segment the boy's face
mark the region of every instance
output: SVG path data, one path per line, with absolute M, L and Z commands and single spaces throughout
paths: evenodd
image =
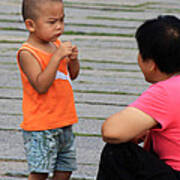
M 63 3 L 59 2 L 53 2 L 47 1 L 46 3 L 40 6 L 39 11 L 39 16 L 35 21 L 34 19 L 35 29 L 34 34 L 37 39 L 43 42 L 54 42 L 59 36 L 63 34 L 64 30 L 64 10 Z

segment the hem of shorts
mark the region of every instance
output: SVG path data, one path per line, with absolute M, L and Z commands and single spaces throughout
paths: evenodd
M 57 168 L 53 170 L 55 171 L 61 171 L 72 172 L 77 170 L 77 168 L 59 168 L 57 169 Z
M 29 170 L 29 173 L 47 173 L 48 174 L 53 172 L 54 171 L 46 170 L 41 170 L 35 169 L 37 170 Z
M 52 170 L 37 170 L 39 169 L 33 170 L 29 170 L 29 173 L 48 173 L 46 174 L 53 173 L 55 171 L 65 171 L 70 172 L 75 171 L 78 169 L 76 168 L 58 168 L 60 169 L 55 169 L 51 171 Z

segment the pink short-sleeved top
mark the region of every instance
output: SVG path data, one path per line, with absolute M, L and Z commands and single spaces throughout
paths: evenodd
M 155 152 L 159 155 L 159 158 L 169 165 L 174 169 L 180 171 L 180 75 L 176 75 L 164 81 L 159 82 L 150 86 L 137 100 L 129 105 L 138 109 L 146 113 L 156 120 L 160 124 L 160 128 L 156 128 L 152 129 L 150 133 L 153 143 L 153 148 Z

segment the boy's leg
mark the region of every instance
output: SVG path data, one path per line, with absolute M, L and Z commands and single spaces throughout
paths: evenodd
M 27 131 L 23 131 L 23 135 L 25 148 L 26 157 L 27 157 L 28 166 L 30 174 L 29 176 L 29 180 L 38 180 L 42 179 L 42 180 L 46 179 L 49 173 L 52 174 L 54 170 L 57 158 L 57 151 L 58 151 L 56 139 L 58 139 L 59 134 L 60 133 L 55 130 L 49 130 L 45 131 L 33 131 L 35 132 Z
M 42 173 L 43 174 L 37 173 L 31 173 L 28 178 L 28 180 L 46 180 L 48 176 L 48 174 Z
M 54 173 L 54 177 L 53 180 L 69 180 L 72 173 L 72 171 L 73 171 L 77 169 L 76 154 L 75 141 L 75 137 L 72 130 L 72 126 L 68 126 L 63 128 L 62 127 L 63 132 L 59 137 L 59 150 L 57 159 Z
M 128 142 L 129 143 L 124 143 L 116 145 L 108 144 L 106 144 L 103 150 L 101 157 L 101 161 L 99 166 L 99 170 L 97 178 L 97 180 L 177 180 L 174 172 L 170 167 L 160 160 L 155 155 L 144 150 L 140 147 L 134 143 Z
M 72 173 L 73 172 L 59 171 L 55 171 L 54 175 L 53 180 L 69 180 Z
M 47 176 L 45 174 L 51 173 L 50 174 L 50 175 L 54 172 L 56 172 L 54 177 L 57 178 L 62 175 L 68 180 L 73 170 L 76 170 L 76 154 L 74 142 L 74 136 L 72 132 L 72 128 L 73 127 L 69 126 L 68 127 L 60 128 L 53 130 L 42 131 L 36 132 L 23 131 L 24 142 L 25 146 L 26 154 L 28 162 L 29 170 L 31 173 L 29 177 L 29 180 L 36 180 L 36 177 L 41 177 L 42 179 Z

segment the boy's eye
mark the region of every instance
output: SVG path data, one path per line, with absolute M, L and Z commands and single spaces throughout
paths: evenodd
M 59 20 L 61 21 L 59 22 L 64 22 L 64 18 L 63 18 Z
M 57 22 L 55 21 L 49 21 L 50 24 L 55 24 Z

